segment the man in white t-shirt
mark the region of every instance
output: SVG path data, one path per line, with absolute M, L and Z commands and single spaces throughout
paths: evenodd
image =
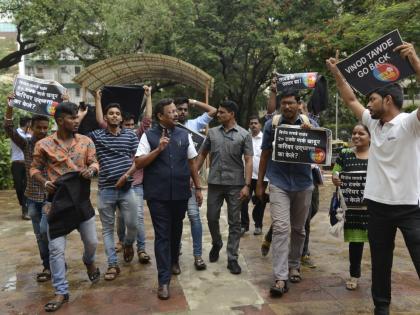
M 372 295 L 375 306 L 375 315 L 389 314 L 389 307 L 391 299 L 391 273 L 395 235 L 398 227 L 401 231 L 420 279 L 420 210 L 419 206 L 420 184 L 420 110 L 418 109 L 411 113 L 400 113 L 403 102 L 403 92 L 401 87 L 396 83 L 391 84 L 370 93 L 366 110 L 360 103 L 336 66 L 337 60 L 331 57 L 326 62 L 336 81 L 338 89 L 344 102 L 352 111 L 369 129 L 371 136 L 369 159 L 364 197 L 367 202 L 369 214 L 368 233 L 372 264 Z M 400 52 L 402 58 L 407 58 L 416 72 L 418 81 L 420 81 L 420 60 L 411 44 L 405 43 L 394 50 Z

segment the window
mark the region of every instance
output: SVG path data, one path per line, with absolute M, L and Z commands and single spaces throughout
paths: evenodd
M 75 66 L 75 73 L 76 75 L 80 73 L 81 69 L 81 67 L 79 66 Z
M 75 93 L 76 97 L 80 97 L 80 88 L 75 88 Z

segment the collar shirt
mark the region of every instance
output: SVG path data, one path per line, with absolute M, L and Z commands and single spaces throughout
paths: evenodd
M 401 113 L 391 120 L 382 125 L 379 120 L 372 119 L 369 110 L 364 110 L 362 117 L 362 121 L 368 128 L 371 134 L 371 141 L 369 153 L 369 159 L 366 184 L 363 198 L 368 199 L 381 203 L 392 205 L 413 205 L 418 204 L 420 192 L 420 122 L 417 117 L 417 110 L 411 113 Z
M 60 176 L 73 171 L 77 171 L 79 172 L 86 168 L 90 167 L 98 171 L 99 167 L 96 158 L 96 153 L 95 146 L 91 139 L 83 135 L 75 134 L 69 146 L 57 137 L 57 132 L 37 142 L 35 146 L 30 172 L 31 177 L 38 173 L 42 173 L 46 169 L 49 180 L 54 181 Z
M 223 126 L 214 127 L 210 129 L 207 137 L 203 145 L 203 150 L 210 151 L 210 169 L 208 179 L 208 184 L 225 185 L 245 185 L 244 172 L 244 164 L 243 157 L 244 155 L 253 156 L 253 147 L 250 133 L 236 124 L 226 132 Z
M 311 188 L 313 184 L 311 165 L 309 164 L 304 164 L 281 162 L 274 161 L 270 157 L 267 167 L 266 176 L 271 184 L 285 191 L 303 191 Z M 263 150 L 273 150 L 274 132 L 272 125 L 272 118 L 265 123 L 261 148 Z M 293 125 L 301 125 L 303 122 L 300 116 L 299 116 Z M 318 126 L 316 122 L 309 120 L 313 126 Z M 281 125 L 286 123 L 284 119 L 280 123 Z
M 138 144 L 138 138 L 136 134 L 133 130 L 122 128 L 117 135 L 112 134 L 106 129 L 98 129 L 88 134 L 96 146 L 96 152 L 100 167 L 99 174 L 98 185 L 99 189 L 108 188 L 115 188 L 115 185 L 121 176 L 125 174 L 133 164 L 133 160 Z
M 5 132 L 16 146 L 23 151 L 25 164 L 26 182 L 25 196 L 33 201 L 40 202 L 44 201 L 44 187 L 36 180 L 31 177 L 29 172 L 33 158 L 33 154 L 35 143 L 35 137 L 27 137 L 25 133 L 18 132 L 18 129 L 14 129 L 12 121 L 6 121 L 5 126 Z M 43 176 L 48 177 L 44 169 Z
M 260 131 L 258 135 L 257 134 L 254 138 L 251 133 L 252 138 L 253 150 L 253 166 L 252 179 L 258 179 L 259 166 L 261 154 L 262 150 L 261 149 L 263 135 L 264 134 Z M 268 181 L 269 180 L 265 177 L 264 176 L 264 181 Z

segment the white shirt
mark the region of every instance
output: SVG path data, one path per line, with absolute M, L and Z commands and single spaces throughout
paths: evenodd
M 369 128 L 371 135 L 371 143 L 369 153 L 369 159 L 366 184 L 364 194 L 364 198 L 372 200 L 377 202 L 391 205 L 406 204 L 413 205 L 418 204 L 420 195 L 420 122 L 417 117 L 417 110 L 411 113 L 401 113 L 393 119 L 382 126 L 379 120 L 372 119 L 368 110 L 365 110 L 362 116 L 362 121 Z
M 22 150 L 12 141 L 11 142 L 11 161 L 24 161 L 24 154 Z M 28 133 L 26 133 L 20 128 L 18 128 L 16 129 L 19 135 L 24 138 L 29 138 L 32 136 Z
M 258 179 L 259 167 L 261 152 L 262 152 L 261 147 L 262 143 L 263 133 L 260 131 L 258 135 L 254 137 L 253 135 L 252 137 L 253 151 L 253 166 L 252 179 Z M 264 176 L 264 181 L 268 181 L 269 180 L 265 177 Z
M 151 152 L 151 148 L 147 138 L 146 133 L 144 133 L 141 138 L 138 147 L 137 151 L 135 156 L 137 157 L 140 156 L 145 155 Z M 192 159 L 196 157 L 198 155 L 195 149 L 192 139 L 191 135 L 190 134 L 188 135 L 189 145 L 187 151 L 187 153 L 188 159 Z

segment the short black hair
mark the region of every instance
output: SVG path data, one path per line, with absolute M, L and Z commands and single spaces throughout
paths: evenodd
M 249 124 L 251 121 L 252 120 L 258 120 L 259 123 L 261 123 L 260 118 L 256 115 L 255 114 L 250 116 L 249 115 L 248 122 Z
M 78 114 L 78 107 L 75 103 L 69 102 L 60 102 L 55 109 L 54 118 L 56 120 L 66 114 L 69 115 L 74 116 Z
M 123 121 L 127 121 L 133 119 L 131 120 L 135 121 L 135 117 L 132 113 L 126 112 L 124 112 L 122 113 Z
M 187 104 L 189 103 L 189 99 L 186 97 L 178 97 L 174 99 L 174 103 L 176 106 L 177 107 L 182 104 L 187 103 Z
M 49 122 L 49 118 L 47 116 L 41 115 L 34 115 L 33 117 L 32 115 L 31 122 L 31 126 L 34 126 L 36 122 L 41 121 L 45 121 Z
M 108 111 L 112 108 L 118 108 L 121 113 L 121 108 L 120 104 L 116 103 L 111 103 L 105 106 L 103 114 L 106 115 L 107 115 Z
M 375 90 L 368 94 L 368 98 L 374 93 L 378 94 L 383 98 L 389 95 L 392 98 L 395 105 L 398 109 L 401 109 L 404 101 L 403 90 L 399 83 L 393 83 L 391 84 L 384 86 L 386 87 L 379 88 Z
M 224 100 L 220 105 L 220 107 L 226 108 L 228 112 L 234 112 L 235 117 L 236 119 L 237 115 L 239 108 L 235 101 L 229 100 Z
M 28 123 L 29 121 L 30 123 L 31 119 L 29 116 L 24 116 L 20 118 L 19 121 L 19 126 L 21 127 L 25 127 Z
M 292 96 L 295 97 L 296 100 L 299 104 L 300 100 L 299 90 L 298 92 L 298 90 L 289 88 L 290 89 L 286 89 L 281 92 L 278 99 L 280 104 L 281 99 Z
M 155 106 L 153 109 L 153 117 L 157 120 L 155 121 L 159 121 L 158 114 L 163 114 L 164 112 L 164 107 L 174 103 L 174 100 L 170 98 L 166 98 L 161 100 L 155 105 Z

